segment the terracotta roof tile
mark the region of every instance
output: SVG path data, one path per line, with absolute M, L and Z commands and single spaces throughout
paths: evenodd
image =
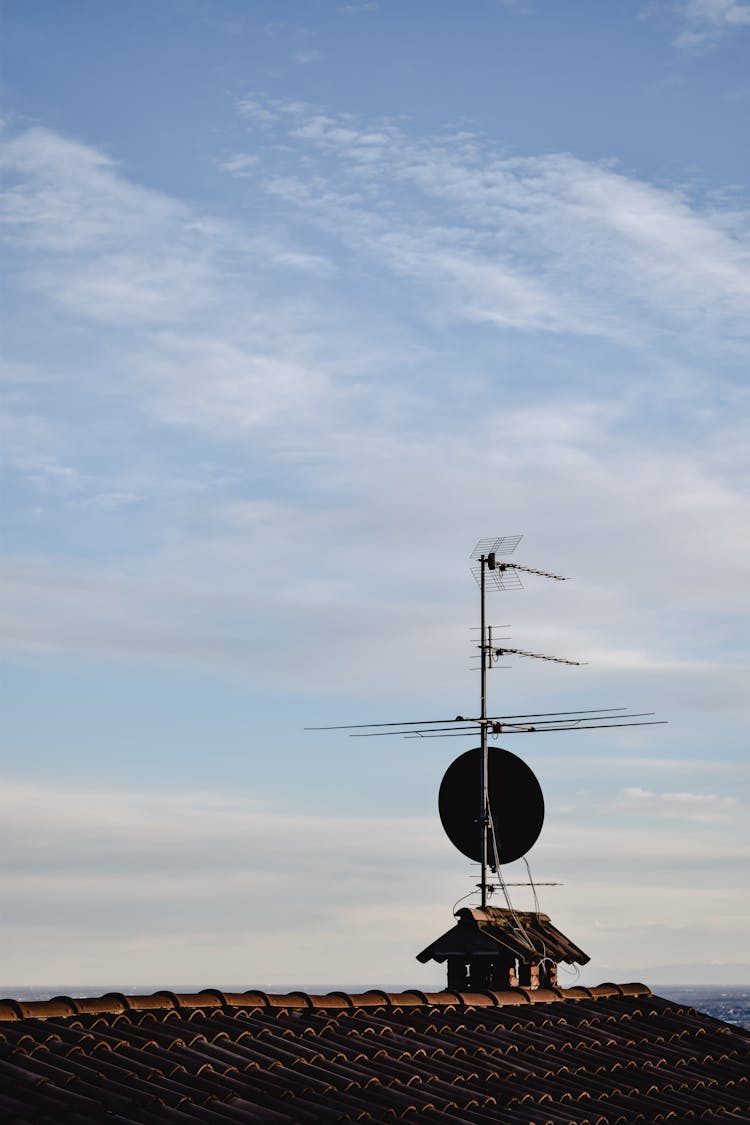
M 138 997 L 115 994 L 90 1000 L 63 998 L 37 1003 L 0 1002 L 0 1115 L 8 1125 L 107 1121 L 114 1125 L 156 1122 L 267 1122 L 375 1121 L 494 1122 L 509 1125 L 574 1125 L 695 1120 L 750 1121 L 750 1034 L 650 994 L 642 985 L 606 985 L 591 989 L 425 994 L 420 991 L 275 995 L 210 991 L 183 995 L 164 992 Z

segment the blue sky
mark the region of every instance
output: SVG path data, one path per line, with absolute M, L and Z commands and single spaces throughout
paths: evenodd
M 727 0 L 638 3 L 391 2 L 4 2 L 0 153 L 3 171 L 3 680 L 3 959 L 5 984 L 433 983 L 441 974 L 412 957 L 451 922 L 452 902 L 470 891 L 476 874 L 442 834 L 436 810 L 440 778 L 463 742 L 352 741 L 339 734 L 304 733 L 306 725 L 469 713 L 477 705 L 470 632 L 479 610 L 467 558 L 479 537 L 524 532 L 517 561 L 573 578 L 494 596 L 489 615 L 520 647 L 586 661 L 581 669 L 519 661 L 490 677 L 492 709 L 513 712 L 628 705 L 669 719 L 668 727 L 507 739 L 539 775 L 548 807 L 544 832 L 529 857 L 536 878 L 566 883 L 545 893 L 542 908 L 592 956 L 590 981 L 671 965 L 748 979 L 747 570 L 747 355 L 750 296 L 747 128 L 750 4 Z

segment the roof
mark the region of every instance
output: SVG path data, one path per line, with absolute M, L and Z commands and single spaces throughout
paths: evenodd
M 750 1122 L 750 1033 L 654 995 L 641 984 L 478 993 L 387 992 L 268 995 L 262 992 L 226 993 L 211 989 L 185 996 L 163 991 L 149 996 L 108 995 L 92 999 L 59 998 L 42 1002 L 0 1001 L 0 1118 L 8 1125 L 78 1123 L 236 1122 L 302 1125 L 306 1122 L 412 1120 L 514 1125 L 574 1125 L 697 1120 Z
M 458 924 L 437 939 L 416 957 L 421 963 L 433 959 L 441 963 L 451 956 L 493 956 L 504 950 L 517 957 L 528 959 L 530 954 L 552 959 L 555 963 L 586 964 L 590 959 L 585 953 L 552 924 L 548 915 L 534 912 L 514 911 L 489 906 L 462 909 L 457 912 Z

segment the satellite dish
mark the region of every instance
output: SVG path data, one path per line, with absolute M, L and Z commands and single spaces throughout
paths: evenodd
M 506 864 L 518 859 L 531 849 L 540 834 L 544 818 L 544 802 L 541 788 L 535 775 L 526 763 L 514 754 L 501 748 L 488 747 L 488 796 L 500 864 Z M 482 862 L 480 811 L 481 801 L 481 748 L 475 748 L 461 755 L 448 768 L 441 783 L 439 794 L 439 813 L 444 830 L 455 847 L 473 861 Z M 487 863 L 494 868 L 495 860 L 491 831 L 488 831 Z

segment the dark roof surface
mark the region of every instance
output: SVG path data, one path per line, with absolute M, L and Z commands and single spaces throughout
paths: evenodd
M 526 960 L 531 956 L 550 958 L 556 963 L 564 962 L 583 965 L 591 959 L 551 923 L 549 916 L 534 912 L 514 911 L 488 906 L 462 909 L 457 912 L 458 923 L 416 956 L 418 960 L 424 963 L 431 959 L 442 962 L 449 956 L 483 952 L 490 954 L 505 950 Z
M 109 996 L 81 1000 L 62 997 L 45 1002 L 0 1001 L 0 1120 L 9 1125 L 36 1123 L 265 1122 L 291 1125 L 342 1120 L 504 1123 L 511 1125 L 571 1125 L 700 1120 L 750 1123 L 750 1033 L 651 994 L 644 985 L 603 985 L 593 988 L 514 990 L 498 993 L 332 993 L 328 995 L 201 992 L 189 995 Z

